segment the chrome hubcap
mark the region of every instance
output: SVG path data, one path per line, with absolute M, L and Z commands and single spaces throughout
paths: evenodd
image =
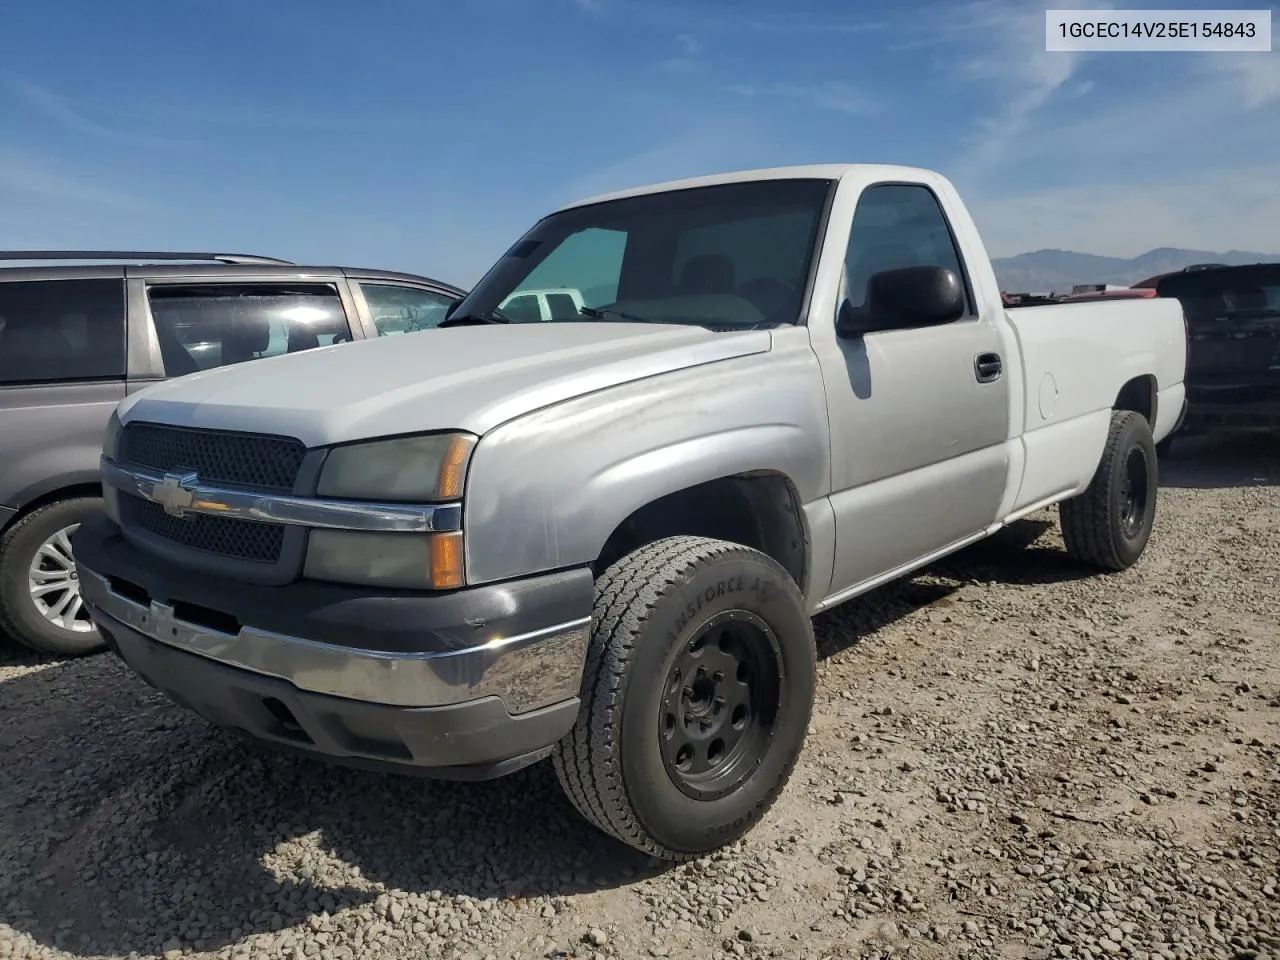
M 43 618 L 54 626 L 76 633 L 85 633 L 94 630 L 94 625 L 82 600 L 69 537 L 79 528 L 76 523 L 60 530 L 43 543 L 36 553 L 29 570 L 29 591 L 36 609 Z

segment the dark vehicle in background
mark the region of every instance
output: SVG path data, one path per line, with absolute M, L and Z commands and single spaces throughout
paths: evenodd
M 228 254 L 89 251 L 1 251 L 0 262 L 40 264 L 0 267 L 0 632 L 40 652 L 68 655 L 94 652 L 104 646 L 81 601 L 69 537 L 87 515 L 100 508 L 99 461 L 105 427 L 118 401 L 151 384 L 213 368 L 345 342 L 433 328 L 466 291 L 426 277 L 375 270 L 302 266 L 274 258 Z M 83 265 L 83 261 L 129 261 L 112 265 Z
M 1183 307 L 1188 329 L 1187 409 L 1178 436 L 1221 431 L 1280 431 L 1280 262 L 1235 266 L 1205 264 L 1146 279 L 1134 287 L 1154 289 L 1158 296 L 1178 298 Z

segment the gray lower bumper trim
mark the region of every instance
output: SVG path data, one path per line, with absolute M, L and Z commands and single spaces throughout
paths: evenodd
M 179 619 L 170 605 L 153 602 L 147 607 L 115 592 L 104 577 L 80 566 L 82 597 L 109 632 L 112 620 L 160 643 L 225 664 L 290 682 L 301 690 L 387 705 L 411 707 L 445 706 L 488 696 L 499 696 L 510 713 L 517 714 L 578 696 L 591 621 L 589 616 L 517 636 L 495 637 L 481 645 L 440 653 L 379 652 L 339 646 L 243 627 L 234 635 Z

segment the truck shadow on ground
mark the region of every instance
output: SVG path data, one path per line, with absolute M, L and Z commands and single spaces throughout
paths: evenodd
M 1176 439 L 1170 453 L 1161 459 L 1159 465 L 1160 487 L 1179 489 L 1209 489 L 1233 487 L 1274 486 L 1280 483 L 1280 431 L 1272 433 L 1234 434 L 1214 434 Z
M 48 945 L 81 954 L 157 954 L 174 940 L 205 951 L 373 901 L 384 888 L 440 898 L 502 899 L 565 895 L 623 886 L 664 871 L 666 866 L 605 837 L 583 822 L 562 795 L 548 762 L 488 783 L 452 783 L 352 770 L 279 753 L 210 726 L 146 686 L 109 653 L 80 660 L 52 661 L 0 684 L 0 751 L 11 774 L 0 779 L 0 921 Z M 895 582 L 818 617 L 819 654 L 826 657 L 977 580 L 1022 584 L 1085 576 L 1048 537 L 1052 522 L 1032 518 L 899 582 Z
M 0 750 L 10 774 L 0 779 L 0 921 L 48 946 L 79 954 L 159 954 L 169 941 L 208 950 L 375 900 L 383 887 L 432 897 L 515 898 L 558 896 L 622 886 L 663 871 L 665 866 L 602 835 L 582 821 L 562 795 L 548 762 L 488 783 L 451 783 L 358 771 L 282 754 L 206 724 L 141 683 L 111 654 L 59 664 L 0 683 Z
M 1039 516 L 1018 521 L 989 537 L 925 567 L 913 575 L 889 583 L 834 607 L 815 618 L 815 631 L 819 657 L 825 659 L 858 644 L 863 639 L 918 610 L 935 604 L 944 605 L 968 583 L 1003 584 L 1014 586 L 1057 583 L 1090 578 L 1097 573 L 1073 560 L 1051 536 L 1058 529 L 1055 521 Z

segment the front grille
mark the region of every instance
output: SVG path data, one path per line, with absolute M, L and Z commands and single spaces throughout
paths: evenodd
M 183 470 L 195 471 L 202 483 L 249 487 L 272 492 L 291 492 L 306 452 L 305 445 L 293 438 L 178 427 L 138 422 L 128 424 L 123 430 L 119 456 L 122 461 L 162 471 Z
M 158 504 L 135 496 L 122 493 L 119 498 L 122 525 L 146 532 L 184 547 L 238 560 L 272 564 L 279 560 L 285 531 L 284 525 L 228 518 L 205 514 L 189 514 L 181 518 L 170 517 Z

